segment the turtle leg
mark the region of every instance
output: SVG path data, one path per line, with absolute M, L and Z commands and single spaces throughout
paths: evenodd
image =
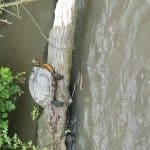
M 58 82 L 57 81 L 59 80 L 54 80 L 54 85 L 55 83 L 54 87 L 55 85 L 54 98 L 51 102 L 51 104 L 55 106 L 56 107 L 63 107 L 64 106 L 64 102 L 60 101 L 56 98 L 57 96 L 56 97 L 57 93 L 57 86 Z
M 63 75 L 56 73 L 52 73 L 52 74 L 56 81 L 57 80 L 61 80 L 65 77 Z
M 55 99 L 56 100 L 52 100 L 51 103 L 53 105 L 56 107 L 63 107 L 64 106 L 64 102 L 60 101 Z
M 60 74 L 55 71 L 55 68 L 53 68 L 52 76 L 54 77 L 54 80 L 61 80 L 65 77 L 64 76 Z

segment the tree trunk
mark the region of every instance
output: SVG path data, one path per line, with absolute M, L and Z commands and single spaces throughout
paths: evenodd
M 38 145 L 41 150 L 46 147 L 47 147 L 48 150 L 66 150 L 65 140 L 64 135 L 65 128 L 66 114 L 67 107 L 71 100 L 70 94 L 69 92 L 70 76 L 72 64 L 72 50 L 74 47 L 74 38 L 76 11 L 76 0 L 58 0 L 55 11 L 55 17 L 53 27 L 50 32 L 49 35 L 48 56 L 48 63 L 55 67 L 55 71 L 64 76 L 63 80 L 59 80 L 57 84 L 56 95 L 57 100 L 61 101 L 65 104 L 64 105 L 63 107 L 58 107 L 52 106 L 49 108 L 44 109 L 43 113 L 39 119 L 38 124 Z

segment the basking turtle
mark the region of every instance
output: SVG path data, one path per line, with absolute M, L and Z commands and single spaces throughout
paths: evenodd
M 63 76 L 55 72 L 54 68 L 49 64 L 45 64 L 41 62 L 41 61 L 36 58 L 32 60 L 32 62 L 34 66 L 30 75 L 29 80 L 29 89 L 32 97 L 34 101 L 44 108 L 52 104 L 56 106 L 56 107 L 60 107 L 63 106 L 63 102 L 56 99 L 57 83 L 57 81 L 63 79 Z

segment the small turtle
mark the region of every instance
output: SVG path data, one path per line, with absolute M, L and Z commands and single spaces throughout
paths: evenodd
M 57 85 L 57 81 L 63 79 L 63 76 L 57 73 L 56 72 L 53 67 L 49 64 L 45 64 L 41 62 L 41 61 L 36 58 L 32 60 L 32 62 L 34 66 L 30 75 L 29 80 L 29 89 L 32 97 L 34 101 L 44 108 L 52 104 L 56 106 L 57 107 L 61 107 L 63 106 L 63 102 L 62 101 L 58 101 L 56 98 Z

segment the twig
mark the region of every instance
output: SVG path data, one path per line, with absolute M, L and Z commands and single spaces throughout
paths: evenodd
M 16 4 L 17 11 L 17 15 L 20 16 L 19 10 L 19 6 L 17 5 Z M 17 1 L 19 0 L 15 0 Z
M 79 80 L 80 86 L 80 90 L 84 89 L 83 88 L 83 76 L 84 75 L 80 74 L 80 82 Z
M 2 10 L 20 19 L 23 18 L 10 11 L 6 9 L 2 8 L 0 8 Z
M 20 17 L 19 9 L 19 5 L 23 4 L 24 3 L 32 2 L 33 1 L 38 1 L 36 0 L 17 0 L 14 2 L 0 3 L 0 10 L 2 10 L 20 19 L 23 17 Z M 17 8 L 16 12 L 17 10 L 17 14 L 14 13 L 4 8 L 10 7 L 8 6 L 13 6 L 11 7 L 15 6 Z M 12 23 L 6 20 L 0 19 L 0 21 L 11 25 Z M 40 27 L 38 27 L 41 33 L 43 32 L 41 30 Z M 4 36 L 0 34 L 0 37 L 4 37 Z M 31 16 L 33 15 L 30 14 L 31 19 L 32 18 Z M 35 18 L 32 19 L 33 21 L 34 19 Z M 37 22 L 36 25 L 38 25 Z M 46 40 L 48 40 L 47 37 Z M 36 22 L 35 20 L 34 22 Z M 44 35 L 43 33 L 42 35 Z
M 39 25 L 31 14 L 27 8 L 22 5 L 21 5 L 23 8 L 25 10 L 32 20 L 37 27 L 40 32 L 46 41 L 49 42 L 48 38 L 46 36 L 43 32 Z
M 16 6 L 23 3 L 27 3 L 33 1 L 38 1 L 36 0 L 17 0 L 19 1 L 5 3 L 1 4 L 0 3 L 0 8 L 5 8 L 11 6 Z
M 10 25 L 13 23 L 10 22 L 6 20 L 8 19 L 2 20 L 4 19 L 0 19 L 0 21 L 6 23 Z
M 75 85 L 74 84 L 72 95 L 71 93 L 71 98 L 73 98 L 75 91 L 77 86 Z
M 4 36 L 0 34 L 0 37 L 3 38 Z
M 76 80 L 75 81 L 75 82 L 71 96 L 72 99 L 74 95 L 77 87 L 79 85 L 81 78 L 80 80 L 81 76 L 80 69 L 78 75 L 78 76 Z

